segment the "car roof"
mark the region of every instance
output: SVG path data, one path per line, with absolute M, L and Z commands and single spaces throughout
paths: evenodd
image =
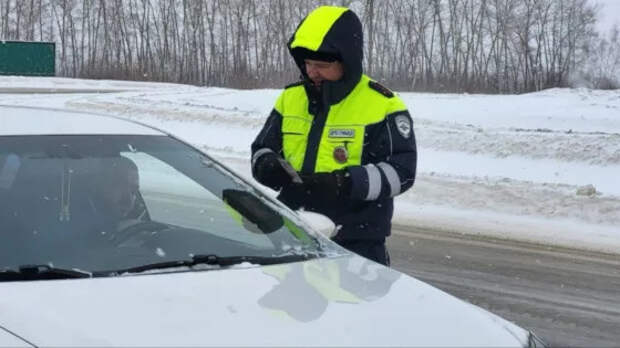
M 111 116 L 106 116 L 85 112 L 44 108 L 0 105 L 0 136 L 13 135 L 76 135 L 80 134 L 137 135 L 168 135 L 163 132 L 154 128 L 132 121 Z

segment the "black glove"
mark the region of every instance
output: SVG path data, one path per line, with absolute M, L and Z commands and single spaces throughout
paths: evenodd
M 327 199 L 333 199 L 346 198 L 350 196 L 352 183 L 349 173 L 344 169 L 331 172 L 316 173 L 307 175 L 300 175 L 304 186 L 310 195 Z
M 279 156 L 273 152 L 269 152 L 259 157 L 254 167 L 255 171 L 254 176 L 259 182 L 277 191 L 286 186 L 290 185 L 294 179 L 284 167 L 287 163 Z M 289 172 L 293 168 L 289 166 Z

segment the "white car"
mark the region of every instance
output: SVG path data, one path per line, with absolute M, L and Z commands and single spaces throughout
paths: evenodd
M 313 227 L 313 221 L 293 212 L 203 152 L 162 131 L 119 118 L 66 111 L 0 106 L 0 347 L 89 346 L 344 346 L 531 347 L 545 346 L 533 334 L 489 312 L 458 299 L 420 281 L 341 249 Z

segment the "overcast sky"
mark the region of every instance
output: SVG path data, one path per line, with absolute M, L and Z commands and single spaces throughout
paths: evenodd
M 599 13 L 599 30 L 603 33 L 607 33 L 612 27 L 615 22 L 620 26 L 620 0 L 589 0 L 602 5 L 602 8 Z

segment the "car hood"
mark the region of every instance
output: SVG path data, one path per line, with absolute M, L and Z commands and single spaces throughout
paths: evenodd
M 242 265 L 235 268 L 86 279 L 0 283 L 0 326 L 14 335 L 6 335 L 0 330 L 0 345 L 15 345 L 15 335 L 37 346 L 343 346 L 471 346 L 482 347 L 523 346 L 527 341 L 527 331 L 479 308 L 458 299 L 415 279 L 357 256 L 348 256 L 269 266 Z
M 9 331 L 1 327 L 0 328 L 0 347 L 5 348 L 12 347 L 10 348 L 25 347 L 34 347 L 25 341 Z

